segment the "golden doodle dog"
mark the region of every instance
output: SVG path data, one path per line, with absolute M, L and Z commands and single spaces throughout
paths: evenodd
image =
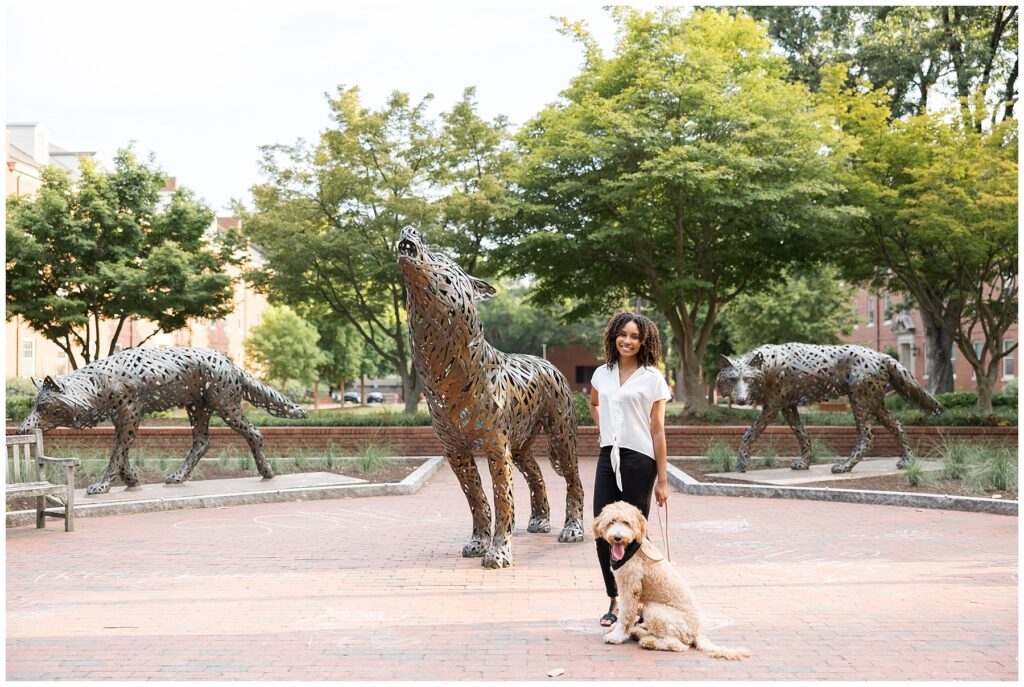
M 606 505 L 592 524 L 595 537 L 603 539 L 610 545 L 613 573 L 619 592 L 621 610 L 616 623 L 604 637 L 605 643 L 620 644 L 632 637 L 645 649 L 684 651 L 691 646 L 716 658 L 736 660 L 750 656 L 748 649 L 730 649 L 714 645 L 702 632 L 702 618 L 691 591 L 677 570 L 646 537 L 647 522 L 640 510 L 628 503 L 620 501 Z M 638 623 L 641 604 L 643 608 L 643 621 Z

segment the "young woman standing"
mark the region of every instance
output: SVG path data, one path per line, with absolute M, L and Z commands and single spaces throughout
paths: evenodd
M 608 503 L 622 500 L 636 506 L 645 516 L 649 516 L 652 488 L 658 505 L 664 505 L 668 500 L 667 453 L 664 426 L 665 406 L 671 395 L 668 385 L 657 367 L 661 354 L 660 335 L 654 322 L 639 314 L 624 312 L 612 317 L 604 333 L 605 364 L 595 371 L 591 384 L 591 413 L 598 425 L 601 445 L 593 493 L 593 513 L 595 518 Z M 598 557 L 610 602 L 608 612 L 599 620 L 603 626 L 612 626 L 617 620 L 617 590 L 612 571 L 612 551 L 607 542 L 599 539 L 596 543 Z

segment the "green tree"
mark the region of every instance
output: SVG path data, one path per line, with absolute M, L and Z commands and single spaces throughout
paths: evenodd
M 666 317 L 672 346 L 680 352 L 688 412 L 706 408 L 701 369 L 703 356 L 720 309 L 741 294 L 767 287 L 786 265 L 814 262 L 826 249 L 825 232 L 841 214 L 829 202 L 837 191 L 830 178 L 832 130 L 803 85 L 786 82 L 786 60 L 773 54 L 763 27 L 748 17 L 701 9 L 685 20 L 675 8 L 652 13 L 619 8 L 612 11 L 619 28 L 615 55 L 606 59 L 584 28 L 566 23 L 565 30 L 584 44 L 585 62 L 558 104 L 550 105 L 526 125 L 518 139 L 525 160 L 516 180 L 524 199 L 519 235 L 501 247 L 501 259 L 509 273 L 537 275 L 536 302 L 550 305 L 569 297 L 580 303 L 571 314 L 607 313 L 610 305 L 629 297 L 641 297 Z
M 523 285 L 509 285 L 505 280 L 493 282 L 496 292 L 494 297 L 477 305 L 487 341 L 502 351 L 510 353 L 523 353 L 540 356 L 548 346 L 567 344 L 578 344 L 601 350 L 601 340 L 607 317 L 602 314 L 567 323 L 550 310 L 529 305 L 530 287 Z
M 941 333 L 939 352 L 929 335 L 928 354 L 932 377 L 948 374 L 937 354 L 945 354 L 954 342 L 975 371 L 980 409 L 991 409 L 991 389 L 1001 359 L 1015 348 L 1003 349 L 1004 334 L 1017 316 L 1017 131 L 1014 119 L 1005 119 L 987 131 L 977 131 L 972 118 L 961 119 L 962 110 L 889 121 L 886 97 L 863 86 L 846 89 L 841 66 L 825 76 L 822 90 L 831 100 L 848 139 L 841 150 L 848 163 L 840 174 L 849 204 L 862 208 L 860 216 L 849 224 L 850 232 L 837 234 L 835 242 L 844 272 L 855 281 L 865 280 L 892 291 L 905 291 L 926 316 L 926 324 Z M 982 340 L 981 356 L 975 352 L 973 341 Z
M 400 376 L 405 393 L 407 412 L 414 412 L 420 386 L 413 369 L 405 316 L 405 286 L 396 260 L 398 233 L 404 225 L 429 226 L 435 216 L 427 190 L 439 155 L 437 135 L 425 112 L 430 96 L 414 105 L 406 94 L 393 93 L 383 108 L 374 111 L 360 105 L 357 89 L 339 87 L 336 97 L 329 99 L 333 124 L 312 147 L 301 141 L 293 146 L 264 146 L 261 170 L 267 182 L 253 187 L 254 211 L 245 215 L 244 229 L 268 261 L 254 276 L 258 283 L 285 302 L 296 305 L 319 301 L 347 324 Z
M 441 160 L 434 173 L 434 183 L 446 193 L 437 202 L 440 226 L 439 241 L 451 251 L 450 256 L 468 273 L 479 276 L 488 276 L 489 271 L 483 257 L 485 242 L 505 232 L 504 227 L 517 210 L 516 198 L 508 188 L 509 171 L 515 159 L 510 145 L 509 124 L 505 117 L 499 116 L 489 123 L 478 115 L 474 88 L 466 88 L 461 99 L 449 112 L 443 114 L 440 144 Z
M 851 63 L 851 83 L 864 77 L 877 86 L 886 88 L 891 102 L 891 117 L 900 118 L 926 111 L 928 105 L 938 105 L 937 97 L 962 101 L 968 118 L 980 130 L 982 124 L 981 113 L 987 110 L 993 116 L 1013 117 L 1018 69 L 1018 19 L 1016 6 L 767 6 L 742 8 L 766 24 L 770 35 L 790 61 L 791 77 L 818 89 L 824 68 L 841 63 Z
M 765 291 L 739 296 L 722 314 L 735 353 L 744 352 L 765 344 L 779 344 L 793 342 L 827 345 L 840 343 L 840 336 L 851 333 L 855 317 L 850 305 L 850 290 L 837 278 L 835 269 L 830 267 L 817 267 L 801 272 L 787 272 L 785 280 Z
M 261 323 L 253 329 L 244 346 L 246 353 L 263 371 L 263 378 L 283 389 L 286 382 L 293 380 L 309 386 L 318 376 L 318 367 L 327 358 L 317 345 L 320 337 L 315 327 L 287 306 L 271 306 L 263 315 Z
M 66 172 L 52 166 L 43 169 L 43 184 L 35 197 L 7 199 L 7 317 L 19 316 L 32 328 L 64 350 L 73 369 L 113 353 L 123 326 L 131 318 L 145 318 L 157 326 L 153 334 L 178 330 L 192 318 L 217 319 L 232 310 L 233 287 L 225 268 L 237 263 L 238 238 L 232 231 L 207 236 L 215 214 L 185 189 L 179 189 L 163 204 L 158 194 L 166 179 L 152 164 L 139 161 L 130 149 L 121 149 L 115 157 L 113 171 L 105 172 L 89 159 L 81 158 L 81 178 L 74 182 Z M 116 328 L 104 351 L 99 332 L 101 320 L 113 320 Z

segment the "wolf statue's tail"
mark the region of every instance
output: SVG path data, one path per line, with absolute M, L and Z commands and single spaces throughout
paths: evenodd
M 254 405 L 265 408 L 270 414 L 278 417 L 301 418 L 307 417 L 306 411 L 291 401 L 282 394 L 257 380 L 247 373 L 244 373 L 242 378 L 243 392 L 243 398 Z
M 936 415 L 943 412 L 943 407 L 933 396 L 920 387 L 916 381 L 900 363 L 888 355 L 884 355 L 883 358 L 889 374 L 889 380 L 896 392 L 912 405 Z

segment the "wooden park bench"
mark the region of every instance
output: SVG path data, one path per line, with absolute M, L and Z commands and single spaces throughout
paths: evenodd
M 75 468 L 80 464 L 77 458 L 60 459 L 44 456 L 42 434 L 38 429 L 31 434 L 6 436 L 6 448 L 7 472 L 5 486 L 7 500 L 22 497 L 36 497 L 36 528 L 44 528 L 46 517 L 63 518 L 66 532 L 74 531 L 74 508 Z M 54 484 L 47 481 L 44 471 L 45 465 L 53 465 L 65 468 L 66 482 L 62 484 Z M 58 510 L 50 510 L 47 506 L 56 506 Z

